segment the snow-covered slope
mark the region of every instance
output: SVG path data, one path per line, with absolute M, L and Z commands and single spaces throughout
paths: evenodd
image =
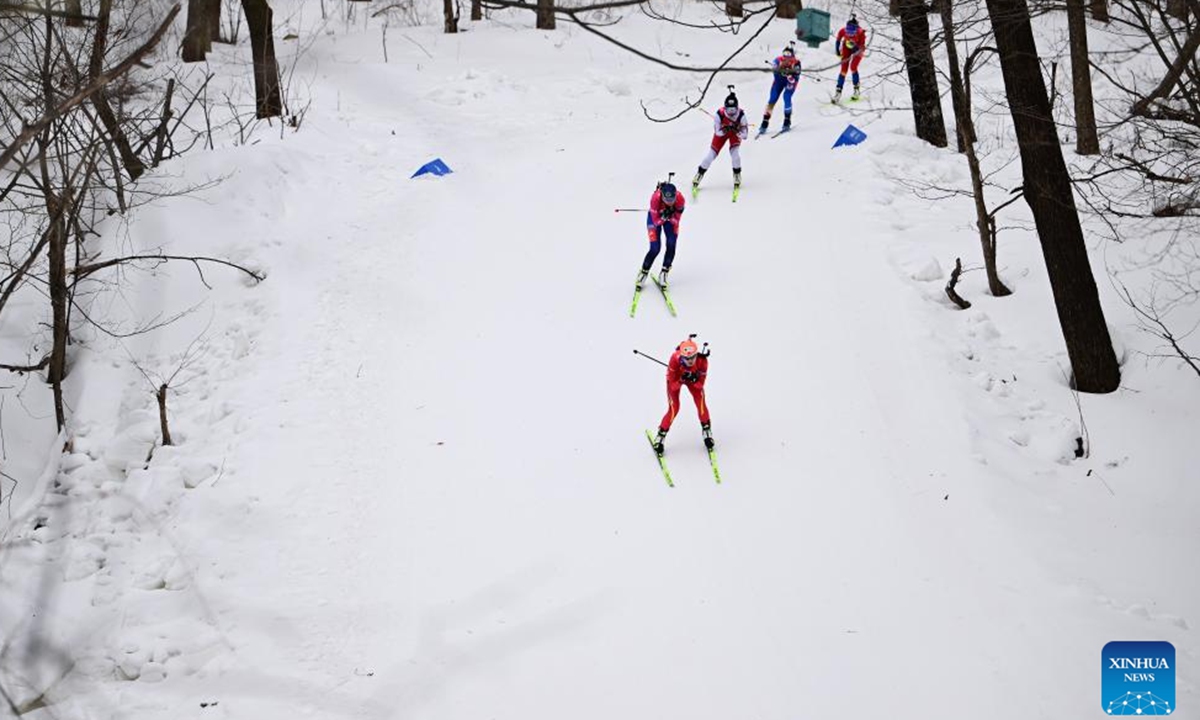
M 1167 639 L 1179 650 L 1180 708 L 1200 701 L 1200 645 L 1194 637 L 1200 582 L 1185 564 L 1197 541 L 1194 433 L 1197 383 L 1165 367 L 1126 363 L 1126 392 L 1080 399 L 1094 455 L 1074 460 L 1080 415 L 1060 371 L 1066 364 L 1034 235 L 1016 232 L 1002 251 L 1015 297 L 992 299 L 967 275 L 974 309 L 956 313 L 941 295 L 946 264 L 977 256 L 968 203 L 919 201 L 896 176 L 963 180 L 964 161 L 912 138 L 903 89 L 880 83 L 856 114 L 818 104 L 832 78 L 801 81 L 793 133 L 746 144 L 743 196 L 731 204 L 728 155 L 719 158 L 686 213 L 672 280 L 677 319 L 648 291 L 634 320 L 626 312 L 646 238 L 640 208 L 667 171 L 690 178 L 711 137 L 706 111 L 663 125 L 645 121 L 637 101 L 673 109 L 698 79 L 651 66 L 568 26 L 542 34 L 516 14 L 449 37 L 430 27 L 389 30 L 386 64 L 378 25 L 330 28 L 297 64 L 313 100 L 300 133 L 179 161 L 174 171 L 191 180 L 233 172 L 201 205 L 168 204 L 147 212 L 134 227 L 266 269 L 269 279 L 255 288 L 222 274 L 209 312 L 195 313 L 141 352 L 168 367 L 198 333 L 207 337 L 191 383 L 173 404 L 182 444 L 144 463 L 157 421 L 142 377 L 94 359 L 106 388 L 81 397 L 77 438 L 54 493 L 10 524 L 3 625 L 29 631 L 28 606 L 43 602 L 42 626 L 62 655 L 4 669 L 33 695 L 78 660 L 35 717 L 705 718 L 912 717 L 1079 717 L 1098 711 L 1097 654 L 1112 639 Z M 667 444 L 676 488 L 664 485 L 642 435 L 664 412 L 662 370 L 630 350 L 663 357 L 692 331 L 713 345 L 708 394 L 724 483 L 714 484 L 688 397 Z M 617 29 L 641 46 L 720 59 L 729 40 L 630 16 Z M 195 296 L 178 267 L 146 298 L 179 305 Z M 766 94 L 766 77 L 730 76 L 754 122 Z M 750 57 L 770 57 L 790 36 L 790 23 L 778 20 Z M 408 180 L 414 168 L 438 155 L 456 171 L 445 178 Z M 849 121 L 869 133 L 861 147 L 830 149 Z M 1116 335 L 1136 344 L 1119 306 L 1107 303 Z M 16 588 L 47 557 L 46 583 Z M 826 63 L 825 49 L 803 52 L 810 68 Z

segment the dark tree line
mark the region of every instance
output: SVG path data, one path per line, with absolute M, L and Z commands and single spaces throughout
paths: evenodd
M 273 12 L 267 0 L 240 0 L 250 37 L 256 100 L 256 115 L 260 118 L 277 117 L 283 115 L 283 100 L 280 85 L 280 75 L 274 47 L 274 34 Z M 188 0 L 187 24 L 181 49 L 183 62 L 197 62 L 204 61 L 214 42 L 221 42 L 220 27 L 221 0 Z
M 931 6 L 922 0 L 894 0 L 891 10 L 898 15 L 918 137 L 937 147 L 947 146 L 936 67 L 933 62 L 927 13 L 936 9 L 941 16 L 941 40 L 946 46 L 951 102 L 954 109 L 957 148 L 966 158 L 971 178 L 971 190 L 990 293 L 999 297 L 1008 294 L 996 267 L 996 212 L 1022 198 L 1031 210 L 1042 250 L 1061 328 L 1072 367 L 1072 386 L 1084 392 L 1111 392 L 1120 385 L 1120 372 L 1100 301 L 1075 200 L 1074 184 L 1064 159 L 1032 29 L 1030 8 L 1024 0 L 987 0 L 988 28 L 995 45 L 980 45 L 962 65 L 958 56 L 952 0 L 939 0 Z M 1018 144 L 1023 181 L 1011 198 L 990 211 L 984 198 L 984 174 L 977 151 L 969 87 L 972 65 L 985 53 L 994 53 L 1000 62 L 1008 108 Z M 1083 0 L 1068 0 L 1078 147 L 1079 154 L 1098 152 L 1098 136 L 1093 112 Z M 1104 3 L 1092 3 L 1093 13 L 1107 15 Z

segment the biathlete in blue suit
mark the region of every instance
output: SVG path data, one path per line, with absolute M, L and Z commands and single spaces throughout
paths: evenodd
M 790 43 L 772 63 L 773 73 L 773 82 L 761 124 L 758 131 L 760 135 L 767 131 L 772 112 L 781 95 L 784 101 L 784 119 L 782 130 L 790 130 L 792 110 L 792 98 L 796 89 L 801 69 L 801 63 L 795 55 L 794 44 Z
M 650 200 L 650 206 L 647 218 L 647 236 L 650 244 L 635 285 L 640 289 L 662 247 L 662 238 L 665 233 L 666 239 L 666 252 L 658 281 L 661 286 L 666 287 L 668 282 L 667 277 L 674 259 L 681 217 L 685 207 L 685 199 L 671 181 L 673 172 L 666 182 L 659 183 Z

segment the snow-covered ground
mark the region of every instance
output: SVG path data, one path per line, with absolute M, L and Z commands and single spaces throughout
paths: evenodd
M 257 144 L 193 153 L 164 168 L 180 184 L 230 176 L 198 201 L 170 199 L 138 213 L 133 241 L 229 258 L 267 272 L 259 286 L 232 272 L 206 270 L 207 292 L 190 267 L 159 268 L 121 301 L 142 314 L 200 308 L 137 343 L 92 337 L 76 368 L 70 453 L 21 488 L 4 528 L 0 623 L 8 644 L 0 668 L 18 706 L 46 693 L 29 718 L 734 718 L 1086 717 L 1100 712 L 1099 653 L 1109 640 L 1170 640 L 1178 651 L 1179 715 L 1200 718 L 1200 578 L 1191 555 L 1200 542 L 1196 433 L 1200 383 L 1188 369 L 1138 356 L 1153 347 L 1109 286 L 1100 247 L 1095 267 L 1123 364 L 1123 390 L 1103 397 L 1075 397 L 1035 234 L 1013 229 L 1001 237 L 1002 275 L 1016 295 L 992 299 L 978 271 L 959 286 L 975 307 L 957 312 L 941 292 L 954 257 L 979 264 L 969 201 L 921 201 L 899 178 L 965 184 L 966 161 L 914 138 L 904 88 L 868 79 L 869 99 L 853 112 L 821 105 L 833 76 L 802 80 L 792 134 L 747 143 L 742 198 L 731 204 L 729 158 L 722 153 L 685 215 L 672 281 L 678 319 L 647 291 L 634 320 L 627 311 L 645 240 L 643 215 L 612 210 L 644 207 L 655 183 L 674 170 L 685 184 L 705 151 L 720 90 L 673 124 L 648 123 L 638 103 L 668 113 L 704 79 L 655 67 L 570 26 L 535 32 L 530 15 L 506 14 L 450 37 L 434 26 L 388 28 L 386 64 L 379 22 L 317 24 L 313 4 L 280 22 L 310 43 L 293 76 L 312 103 L 299 132 L 262 131 Z M 643 436 L 665 410 L 662 370 L 630 350 L 662 357 L 693 331 L 713 346 L 708 393 L 724 483 L 714 484 L 689 397 L 666 444 L 676 488 L 664 484 Z M 732 39 L 631 16 L 611 31 L 663 57 L 719 63 Z M 187 378 L 170 402 L 177 448 L 157 448 L 157 406 L 135 361 L 150 372 Z M 756 122 L 769 80 L 746 74 L 725 76 Z M 779 52 L 793 26 L 779 19 L 748 54 L 747 65 Z M 442 156 L 454 175 L 409 180 L 417 166 Z M 830 148 L 849 121 L 869 133 L 860 147 Z M 245 48 L 217 47 L 218 68 L 229 73 Z M 828 46 L 800 52 L 808 68 L 829 64 Z M 712 8 L 688 4 L 684 16 L 703 22 Z M 1074 458 L 1084 422 L 1091 456 Z

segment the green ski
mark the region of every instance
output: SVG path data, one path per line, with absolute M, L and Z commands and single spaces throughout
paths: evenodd
M 657 277 L 652 276 L 653 281 L 660 291 L 664 299 L 670 313 L 673 317 L 677 316 L 676 310 L 668 291 L 667 287 L 660 283 Z
M 658 453 L 654 446 L 654 440 L 650 431 L 646 429 L 645 434 L 656 457 L 663 475 L 669 487 L 674 487 L 674 484 L 662 455 Z
M 707 451 L 710 462 L 716 483 L 721 484 L 721 479 L 714 448 L 709 448 Z
M 740 192 L 740 184 L 735 184 L 732 195 L 732 202 L 737 202 Z
M 629 315 L 631 318 L 635 316 L 636 311 L 640 297 L 642 289 L 641 285 L 635 286 L 635 290 Z

